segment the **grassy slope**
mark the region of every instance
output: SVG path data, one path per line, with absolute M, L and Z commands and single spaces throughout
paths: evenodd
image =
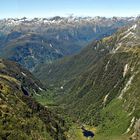
M 53 65 L 48 66 L 48 68 L 44 67 L 42 72 L 46 71 L 46 72 L 50 71 L 44 80 L 49 74 L 51 78 L 47 80 L 52 84 L 60 86 L 63 85 L 64 89 L 60 91 L 63 92 L 58 99 L 58 103 L 62 105 L 69 114 L 77 120 L 81 120 L 81 122 L 91 124 L 89 125 L 98 126 L 97 136 L 95 136 L 95 139 L 101 139 L 103 138 L 107 140 L 127 139 L 132 134 L 135 121 L 140 118 L 139 101 L 140 96 L 139 91 L 140 84 L 139 79 L 140 75 L 139 72 L 140 66 L 139 61 L 140 63 L 139 27 L 139 26 L 133 31 L 134 27 L 126 31 L 120 31 L 113 36 L 112 37 L 103 39 L 87 48 L 79 54 L 69 59 L 64 60 L 57 62 Z M 135 36 L 125 36 L 131 31 L 136 36 L 133 38 Z M 130 130 L 128 133 L 124 134 L 128 129 L 130 126 Z M 98 59 L 94 59 L 100 55 L 103 57 L 98 57 Z M 115 49 L 120 46 L 120 48 L 115 51 Z M 122 93 L 122 98 L 117 98 L 121 95 Z M 95 56 L 95 51 L 98 56 Z M 134 122 L 132 123 L 133 118 L 134 118 Z M 124 76 L 124 71 L 126 71 Z M 56 83 L 54 82 L 56 79 Z
M 13 86 L 17 86 L 15 82 L 14 84 L 11 79 L 14 79 L 11 77 L 12 78 L 6 77 L 8 78 L 2 78 L 4 77 L 0 76 L 0 87 L 1 85 L 0 94 L 1 99 L 0 110 L 0 134 L 0 138 L 5 139 L 12 140 L 13 138 L 13 137 L 18 140 L 19 139 L 29 139 L 29 140 L 33 138 L 37 140 L 40 139 L 46 139 L 50 140 L 52 139 L 46 131 L 47 131 L 45 126 L 42 120 L 36 115 L 32 113 L 32 109 L 31 109 L 20 99 L 23 93 L 19 90 L 14 88 L 16 87 Z
M 65 83 L 75 77 L 81 74 L 89 69 L 93 65 L 102 57 L 109 51 L 107 50 L 104 52 L 100 52 L 100 50 L 103 44 L 102 45 L 102 41 L 96 41 L 94 42 L 93 42 L 79 53 L 80 54 L 64 58 L 60 60 L 58 60 L 52 64 L 44 65 L 42 65 L 35 70 L 34 73 L 40 79 L 44 82 L 46 83 L 55 85 L 54 87 L 63 85 Z M 112 42 L 113 38 L 111 38 L 108 40 L 108 44 L 112 46 Z M 99 48 L 97 48 L 97 51 L 95 48 L 98 44 Z M 104 45 L 106 45 L 105 43 Z
M 40 139 L 41 140 L 51 140 L 56 139 L 61 140 L 65 140 L 64 130 L 65 131 L 64 121 L 55 114 L 51 112 L 48 108 L 46 108 L 37 102 L 30 96 L 31 94 L 25 96 L 25 91 L 20 87 L 24 87 L 28 93 L 33 91 L 37 93 L 36 94 L 40 96 L 37 89 L 36 85 L 39 84 L 28 71 L 22 69 L 22 71 L 20 66 L 10 61 L 1 60 L 0 63 L 0 131 L 0 139 L 14 140 L 12 139 L 18 140 L 22 140 L 27 139 L 32 140 L 32 139 L 36 140 Z M 30 75 L 30 77 L 26 78 L 21 74 L 23 70 L 25 75 Z M 16 66 L 14 67 L 14 71 L 10 70 L 11 66 Z

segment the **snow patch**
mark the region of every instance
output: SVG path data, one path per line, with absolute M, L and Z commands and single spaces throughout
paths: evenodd
M 52 70 L 50 69 L 48 73 L 51 73 Z
M 42 91 L 43 91 L 43 89 L 39 87 L 39 90 Z
M 127 73 L 129 68 L 127 63 L 124 67 L 123 77 L 125 77 Z
M 35 56 L 33 55 L 30 56 L 34 59 L 35 59 Z
M 131 123 L 129 127 L 126 131 L 125 133 L 131 132 L 130 131 L 135 121 L 135 117 L 133 117 L 131 121 Z
M 59 35 L 57 35 L 56 38 L 58 41 L 60 39 Z
M 131 30 L 135 30 L 137 26 L 137 24 L 136 24 L 132 26 L 124 33 L 127 33 L 131 31 Z
M 101 49 L 100 52 L 104 52 L 105 50 L 106 49 Z
M 41 96 L 39 93 L 38 95 L 34 89 L 33 90 L 35 94 L 35 95 L 40 96 Z
M 116 49 L 113 49 L 112 53 L 116 53 L 117 50 L 119 50 L 119 49 L 122 45 L 122 43 L 119 43 L 117 47 L 116 48 Z
M 122 39 L 124 39 L 131 35 L 135 36 L 134 35 L 134 33 L 132 33 L 131 31 L 127 33 Z
M 54 49 L 58 54 L 59 52 L 59 50 L 55 49 L 51 43 L 50 46 L 50 47 Z
M 137 26 L 137 24 L 133 25 L 129 30 L 133 30 L 131 29 L 135 30 Z
M 133 78 L 134 80 L 135 75 L 132 75 L 129 79 L 124 88 L 121 92 L 120 96 L 117 98 L 122 99 L 123 97 L 124 93 L 128 90 L 130 85 L 131 85 Z
M 23 72 L 21 72 L 22 75 L 26 77 L 27 75 Z
M 135 107 L 134 105 L 132 111 L 127 115 L 130 116 L 134 113 L 135 109 Z
M 50 44 L 50 47 L 53 48 L 52 44 Z
M 121 38 L 124 39 L 131 35 L 133 36 L 130 36 L 136 38 L 135 33 L 132 32 L 135 31 L 135 30 L 137 26 L 137 24 L 136 24 L 131 27 L 125 32 L 123 33 L 126 34 L 124 37 Z
M 35 84 L 41 92 L 42 91 L 44 90 L 36 84 Z
M 110 60 L 109 60 L 106 65 L 105 67 L 105 71 L 107 71 L 109 63 L 110 63 Z
M 97 30 L 96 25 L 93 29 L 93 30 L 96 34 Z
M 104 98 L 103 103 L 105 106 L 108 96 L 109 96 L 109 92 Z
M 59 50 L 55 49 L 56 52 L 59 53 L 60 53 Z

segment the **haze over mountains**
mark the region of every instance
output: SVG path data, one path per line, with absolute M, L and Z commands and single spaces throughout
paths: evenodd
M 29 19 L 25 18 L 19 19 L 6 19 L 0 20 L 0 56 L 18 62 L 25 67 L 32 71 L 41 63 L 50 63 L 54 60 L 61 58 L 65 56 L 74 54 L 78 52 L 92 41 L 94 40 L 98 40 L 102 38 L 113 34 L 117 29 L 126 25 L 132 24 L 136 19 L 132 17 L 128 18 L 122 18 L 116 17 L 112 18 L 98 17 L 93 18 L 89 17 L 68 17 L 66 18 L 57 16 L 49 19 L 45 18 L 39 18 Z
M 57 16 L 49 19 L 43 18 L 26 19 L 28 18 L 16 19 L 13 18 L 0 20 L 0 58 L 0 91 L 0 138 L 3 140 L 23 139 L 48 140 L 84 140 L 88 139 L 101 140 L 140 140 L 140 52 L 140 21 L 139 17 L 135 18 L 131 17 L 124 18 L 114 17 L 112 18 L 98 17 L 93 18 L 89 17 L 70 17 L 66 18 Z M 88 133 L 92 132 L 92 138 Z M 83 134 L 88 131 L 87 135 Z

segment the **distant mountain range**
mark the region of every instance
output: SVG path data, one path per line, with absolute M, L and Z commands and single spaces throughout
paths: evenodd
M 32 71 L 41 63 L 50 63 L 55 60 L 61 58 L 65 56 L 74 54 L 78 52 L 93 40 L 98 40 L 102 38 L 113 34 L 117 29 L 128 25 L 133 23 L 137 19 L 132 17 L 128 18 L 124 18 L 112 17 L 114 18 L 97 17 L 93 18 L 89 17 L 81 18 L 83 17 L 70 17 L 66 18 L 62 17 L 54 17 L 49 19 L 45 18 L 39 18 L 29 19 L 25 18 L 19 19 L 6 19 L 0 20 L 0 55 L 1 57 L 15 61 L 21 64 L 25 67 Z

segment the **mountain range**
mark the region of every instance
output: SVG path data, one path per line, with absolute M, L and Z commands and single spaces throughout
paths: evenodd
M 117 29 L 128 25 L 133 23 L 137 19 L 132 17 L 128 18 L 122 18 L 112 17 L 114 18 L 97 17 L 93 18 L 89 17 L 67 17 L 69 18 L 61 17 L 54 17 L 52 18 L 38 18 L 30 19 L 26 18 L 18 19 L 6 19 L 0 20 L 0 56 L 3 58 L 18 62 L 26 68 L 32 71 L 41 63 L 43 64 L 51 63 L 55 60 L 66 56 L 74 54 L 78 52 L 92 41 L 94 40 L 98 40 L 106 36 L 112 35 Z

